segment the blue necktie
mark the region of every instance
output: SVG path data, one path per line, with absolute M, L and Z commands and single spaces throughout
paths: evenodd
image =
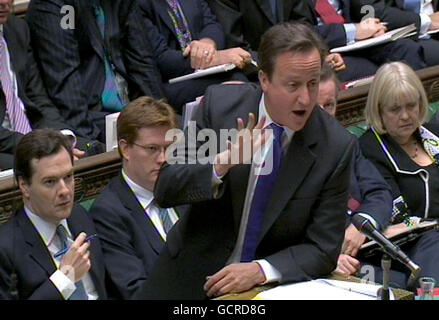
M 86 292 L 82 281 L 78 281 L 75 285 L 76 285 L 76 289 L 70 297 L 69 300 L 88 300 L 88 296 Z M 60 241 L 61 245 L 61 250 L 66 248 L 67 246 L 67 231 L 64 226 L 61 224 L 57 226 L 56 233 Z
M 171 219 L 169 215 L 168 209 L 164 208 L 162 208 L 157 204 L 155 200 L 153 200 L 153 204 L 159 211 L 159 216 L 162 223 L 163 228 L 166 234 L 168 234 L 169 230 L 172 228 L 173 224 Z
M 249 215 L 242 251 L 241 262 L 248 262 L 253 260 L 255 256 L 255 252 L 263 222 L 264 214 L 271 196 L 282 162 L 282 144 L 281 139 L 284 129 L 273 123 L 270 126 L 274 134 L 274 138 L 272 147 L 273 165 L 271 173 L 266 175 L 259 175 L 254 192 Z
M 404 6 L 405 10 L 406 10 L 419 14 L 420 12 L 421 1 L 419 0 L 405 0 L 404 2 Z
M 102 104 L 104 109 L 116 112 L 123 110 L 124 105 L 120 96 L 118 88 L 116 81 L 116 76 L 112 66 L 107 55 L 107 52 L 105 52 L 104 62 L 105 68 L 105 80 L 104 87 L 103 91 L 101 95 Z M 101 6 L 96 6 L 95 9 L 96 20 L 103 39 L 105 39 L 105 14 Z

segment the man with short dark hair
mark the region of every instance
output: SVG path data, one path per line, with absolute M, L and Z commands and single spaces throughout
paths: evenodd
M 23 137 L 17 147 L 14 166 L 14 173 L 23 197 L 24 208 L 19 210 L 10 220 L 0 227 L 0 299 L 74 300 L 107 299 L 105 281 L 106 273 L 99 240 L 91 238 L 97 235 L 92 220 L 80 205 L 74 205 L 73 156 L 69 139 L 58 132 L 46 129 L 39 129 L 31 132 Z
M 114 178 L 94 202 L 91 212 L 101 239 L 105 259 L 109 274 L 116 286 L 119 296 L 124 299 L 145 298 L 139 294 L 144 288 L 146 280 L 153 265 L 166 240 L 169 231 L 186 209 L 184 207 L 164 209 L 159 206 L 154 198 L 154 187 L 161 167 L 165 160 L 165 151 L 172 141 L 166 141 L 165 137 L 168 131 L 178 127 L 176 115 L 172 108 L 165 102 L 156 100 L 150 97 L 141 97 L 129 103 L 119 116 L 117 123 L 117 131 L 118 147 L 122 160 L 122 170 L 119 176 Z
M 159 205 L 166 207 L 187 203 L 192 203 L 191 210 L 182 218 L 169 235 L 166 245 L 148 279 L 146 297 L 152 299 L 199 299 L 244 291 L 268 282 L 283 283 L 304 281 L 327 275 L 333 271 L 342 245 L 353 139 L 338 122 L 316 106 L 321 65 L 325 57 L 324 44 L 310 28 L 302 24 L 284 23 L 273 27 L 263 36 L 259 50 L 261 87 L 251 84 L 213 86 L 207 90 L 203 103 L 196 111 L 193 119 L 196 123 L 196 134 L 188 132 L 176 145 L 178 151 L 179 143 L 186 143 L 185 154 L 176 155 L 174 164 L 164 164 L 156 185 L 155 194 Z M 231 141 L 224 139 L 224 130 L 236 133 L 236 125 L 240 135 Z M 208 149 L 203 142 L 202 136 L 209 137 Z M 191 136 L 197 136 L 197 141 L 191 140 Z M 243 119 L 249 119 L 246 127 Z

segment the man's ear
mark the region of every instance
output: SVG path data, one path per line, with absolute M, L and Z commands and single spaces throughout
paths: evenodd
M 29 187 L 29 183 L 24 180 L 22 176 L 18 177 L 18 185 L 21 191 L 23 197 L 27 199 L 29 199 L 30 195 Z
M 129 160 L 129 154 L 128 150 L 129 146 L 126 140 L 122 139 L 121 138 L 118 142 L 119 149 L 123 159 L 128 160 Z
M 266 93 L 268 85 L 268 80 L 269 82 L 268 76 L 261 70 L 260 69 L 258 75 L 260 84 L 262 89 L 264 93 Z

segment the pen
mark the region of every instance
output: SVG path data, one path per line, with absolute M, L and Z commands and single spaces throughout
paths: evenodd
M 71 246 L 67 246 L 67 247 L 61 250 L 54 255 L 54 258 L 58 258 L 60 256 L 65 254 L 66 253 L 67 253 Z M 95 238 L 99 236 L 96 234 L 94 234 L 89 236 L 85 239 L 85 241 L 89 242 Z

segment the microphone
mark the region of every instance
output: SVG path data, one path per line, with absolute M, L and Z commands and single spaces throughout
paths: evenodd
M 352 218 L 351 222 L 359 231 L 373 240 L 379 245 L 381 246 L 384 251 L 394 259 L 399 261 L 409 268 L 411 271 L 410 280 L 413 280 L 417 278 L 421 270 L 421 268 L 412 261 L 409 258 L 399 247 L 395 245 L 389 240 L 380 232 L 378 231 L 370 221 L 370 220 L 356 213 Z

